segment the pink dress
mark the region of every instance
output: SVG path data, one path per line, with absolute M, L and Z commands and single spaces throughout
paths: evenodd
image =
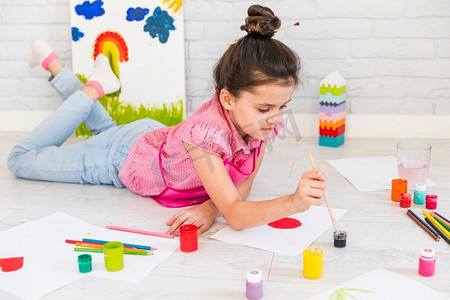
M 210 199 L 201 182 L 195 169 L 192 158 L 185 148 L 184 143 L 192 145 L 208 153 L 221 157 L 228 173 L 234 184 L 236 185 L 247 177 L 254 171 L 256 159 L 260 153 L 261 146 L 265 142 L 249 136 L 244 141 L 234 126 L 227 112 L 220 103 L 216 94 L 212 99 L 205 103 L 188 119 L 176 126 L 157 129 L 148 132 L 142 136 L 132 145 L 125 163 L 119 173 L 119 178 L 126 187 L 138 194 L 151 197 L 163 205 L 169 207 L 180 207 L 198 204 Z M 282 121 L 275 128 L 271 136 L 267 141 L 273 140 L 283 127 Z M 208 157 L 200 157 L 197 159 L 208 159 Z

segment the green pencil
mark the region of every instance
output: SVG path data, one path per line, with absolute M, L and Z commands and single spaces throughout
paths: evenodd
M 79 252 L 88 252 L 103 253 L 103 249 L 91 248 L 74 247 L 74 251 Z M 135 255 L 142 255 L 146 256 L 153 255 L 153 253 L 152 252 L 138 251 L 134 251 L 124 250 L 123 252 L 124 254 Z
M 435 220 L 444 227 L 444 228 L 450 232 L 450 227 L 446 224 L 440 219 L 435 216 L 432 215 Z

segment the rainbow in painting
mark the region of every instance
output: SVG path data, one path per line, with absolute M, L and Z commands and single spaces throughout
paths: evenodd
M 93 54 L 93 59 L 95 60 L 97 56 L 101 53 L 105 55 L 109 59 L 112 69 L 116 76 L 120 78 L 120 74 L 118 64 L 120 62 L 124 62 L 128 61 L 128 48 L 122 36 L 116 32 L 106 31 L 100 34 L 99 34 L 95 42 Z

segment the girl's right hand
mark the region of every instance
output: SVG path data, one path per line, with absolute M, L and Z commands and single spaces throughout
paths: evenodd
M 166 224 L 170 226 L 167 232 L 169 234 L 179 235 L 179 227 L 184 224 L 193 224 L 197 226 L 199 235 L 209 229 L 214 222 L 219 212 L 210 199 L 208 201 L 196 206 L 181 210 L 170 219 Z
M 322 198 L 324 194 L 325 186 L 325 177 L 320 170 L 311 170 L 307 172 L 303 173 L 296 190 L 293 196 L 293 203 L 297 211 L 301 212 L 307 210 L 312 205 L 320 206 L 322 202 Z

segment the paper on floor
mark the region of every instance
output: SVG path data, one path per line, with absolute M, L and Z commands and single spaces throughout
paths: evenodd
M 447 296 L 430 288 L 425 285 L 404 276 L 382 269 L 376 269 L 318 295 L 308 299 L 311 300 L 349 299 L 371 300 L 388 299 L 397 299 L 420 300 L 426 299 L 433 300 L 450 300 L 450 297 Z
M 297 256 L 332 226 L 332 222 L 330 216 L 326 207 L 322 206 L 313 206 L 307 211 L 289 216 L 298 220 L 303 224 L 300 227 L 291 229 L 279 229 L 273 228 L 268 225 L 264 225 L 237 231 L 228 226 L 210 237 L 222 241 L 230 243 L 243 245 L 292 256 Z M 332 209 L 335 219 L 338 220 L 348 211 L 343 209 Z M 329 235 L 330 243 L 333 244 L 334 240 L 332 234 Z
M 378 191 L 391 189 L 391 183 L 392 179 L 398 178 L 397 162 L 395 157 L 391 156 L 379 156 L 375 157 L 361 157 L 330 160 L 326 161 L 331 165 L 349 181 L 358 191 Z M 436 184 L 430 180 L 426 181 L 427 186 L 434 186 Z
M 21 270 L 11 272 L 0 272 L 0 288 L 27 299 L 37 299 L 51 292 L 84 276 L 94 276 L 137 283 L 143 280 L 152 270 L 169 256 L 179 245 L 179 241 L 170 239 L 147 236 L 124 232 L 112 231 L 100 226 L 96 226 L 59 212 L 35 221 L 29 222 L 4 231 L 0 233 L 0 258 L 24 256 L 24 264 Z M 65 243 L 65 239 L 81 240 L 83 238 L 88 238 L 104 240 L 113 240 L 136 244 L 149 245 L 158 249 L 153 256 L 129 255 L 124 255 L 124 269 L 117 272 L 109 272 L 105 270 L 103 253 L 90 253 L 92 257 L 92 272 L 84 274 L 78 272 L 77 256 L 83 253 L 73 251 L 74 245 Z M 91 233 L 87 237 L 86 233 Z

